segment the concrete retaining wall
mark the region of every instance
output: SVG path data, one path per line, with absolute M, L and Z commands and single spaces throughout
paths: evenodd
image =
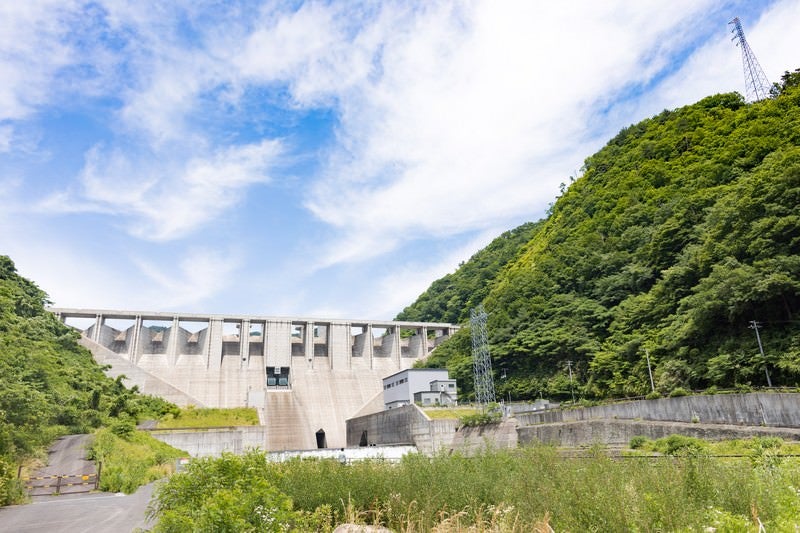
M 442 448 L 449 449 L 456 432 L 458 421 L 453 419 L 430 419 L 415 405 L 409 405 L 355 418 L 347 420 L 347 447 L 359 446 L 365 430 L 368 445 L 383 445 L 410 444 L 416 446 L 421 453 L 431 454 Z
M 578 409 L 562 410 L 551 410 L 535 413 L 520 413 L 516 415 L 521 426 L 549 423 L 604 419 L 635 419 L 661 421 L 686 422 L 698 421 L 702 423 L 715 424 L 800 428 L 800 394 L 784 393 L 749 393 L 738 394 L 701 395 L 637 401 Z
M 465 455 L 470 455 L 485 449 L 500 449 L 517 448 L 518 442 L 517 421 L 511 417 L 498 423 L 475 427 L 462 427 L 458 429 L 451 443 L 451 449 L 456 450 Z
M 228 428 L 212 428 L 201 430 L 151 430 L 150 432 L 153 437 L 174 447 L 185 451 L 192 457 L 219 456 L 224 452 L 230 452 L 239 455 L 249 448 L 258 448 L 265 449 L 266 433 L 264 426 L 240 426 Z
M 512 448 L 517 446 L 516 422 L 512 419 L 496 424 L 471 428 L 461 427 L 458 419 L 430 419 L 417 405 L 408 405 L 402 407 L 354 418 L 347 421 L 347 442 L 350 447 L 359 446 L 363 432 L 367 431 L 367 441 L 370 445 L 413 444 L 422 453 L 430 455 L 442 450 L 452 451 L 457 450 L 469 454 L 486 447 L 503 448 Z
M 786 440 L 800 440 L 800 429 L 790 428 L 771 428 L 767 427 L 666 422 L 619 420 L 610 420 L 606 419 L 545 424 L 517 428 L 519 444 L 528 444 L 540 442 L 557 446 L 570 447 L 586 446 L 597 443 L 615 446 L 627 446 L 634 436 L 644 436 L 651 439 L 656 439 L 676 434 L 711 440 L 737 439 L 768 436 L 780 437 Z
M 452 449 L 452 445 L 459 424 L 458 420 L 452 419 L 430 419 L 415 406 L 412 406 L 419 411 L 420 417 L 418 417 L 412 427 L 412 437 L 415 445 L 420 452 L 429 455 L 434 454 L 443 449 L 448 450 Z
M 346 424 L 347 430 L 347 447 L 360 446 L 362 435 L 366 431 L 367 445 L 413 444 L 414 440 L 412 436 L 412 425 L 419 415 L 418 410 L 415 406 L 411 405 L 358 417 L 347 420 Z

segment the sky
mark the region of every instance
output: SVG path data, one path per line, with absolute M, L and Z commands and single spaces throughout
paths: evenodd
M 452 271 L 502 232 L 543 217 L 563 184 L 580 175 L 583 161 L 626 125 L 720 92 L 745 91 L 740 50 L 731 40 L 729 21 L 739 15 L 750 45 L 770 81 L 800 66 L 800 0 L 751 1 L 673 0 L 669 2 L 634 0 L 548 2 L 490 0 L 458 1 L 206 1 L 30 0 L 23 2 L 0 1 L 0 254 L 10 255 L 20 273 L 44 288 L 55 306 L 223 314 L 388 320 L 414 301 L 434 280 Z

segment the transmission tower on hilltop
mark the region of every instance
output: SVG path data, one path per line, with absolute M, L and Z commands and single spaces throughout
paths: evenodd
M 485 406 L 496 401 L 494 383 L 491 364 L 491 358 L 489 353 L 486 322 L 487 316 L 482 304 L 470 311 L 470 322 L 474 367 L 474 385 L 476 401 L 480 405 Z
M 739 18 L 736 17 L 728 23 L 734 26 L 731 32 L 735 34 L 731 41 L 739 41 L 735 44 L 741 49 L 746 89 L 746 97 L 748 101 L 753 102 L 768 98 L 770 94 L 771 85 L 764 72 L 747 42 Z

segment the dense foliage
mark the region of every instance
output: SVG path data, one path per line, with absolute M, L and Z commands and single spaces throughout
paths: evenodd
M 436 321 L 452 323 L 462 322 L 469 319 L 470 309 L 482 302 L 489 292 L 492 283 L 502 268 L 519 255 L 522 246 L 530 240 L 541 223 L 526 223 L 497 237 L 485 248 L 477 253 L 467 262 L 460 265 L 458 270 L 435 281 L 417 300 L 413 305 L 408 307 L 397 316 L 397 320 L 418 321 Z
M 16 475 L 16 464 L 35 453 L 59 435 L 88 432 L 114 418 L 134 418 L 145 413 L 159 415 L 174 409 L 172 405 L 159 399 L 140 395 L 124 386 L 119 379 L 113 380 L 105 376 L 88 351 L 77 344 L 78 333 L 58 321 L 56 317 L 45 310 L 46 294 L 32 282 L 19 275 L 11 259 L 0 255 L 0 506 L 17 497 L 12 480 Z
M 800 526 L 800 496 L 795 488 L 800 482 L 800 467 L 796 457 L 780 457 L 781 442 L 763 439 L 740 445 L 745 458 L 713 457 L 714 445 L 686 438 L 669 438 L 646 444 L 671 455 L 667 456 L 613 460 L 600 450 L 593 450 L 589 457 L 569 458 L 561 456 L 552 448 L 542 446 L 503 451 L 485 451 L 474 457 L 444 454 L 432 457 L 415 454 L 405 456 L 399 464 L 371 461 L 343 464 L 333 460 L 295 460 L 284 463 L 269 463 L 260 452 L 193 461 L 186 473 L 177 474 L 157 488 L 151 511 L 159 521 L 155 531 L 330 531 L 337 523 L 350 522 L 385 525 L 393 531 L 485 531 L 508 532 L 554 531 L 741 531 L 758 530 L 758 520 L 770 531 L 793 531 Z
M 800 71 L 785 74 L 774 98 L 747 105 L 738 93 L 716 95 L 625 128 L 597 153 L 586 160 L 584 172 L 554 204 L 547 219 L 531 228 L 531 237 L 518 251 L 504 250 L 502 258 L 514 258 L 492 278 L 481 282 L 491 287 L 483 302 L 489 314 L 488 327 L 495 372 L 508 378 L 496 380 L 499 394 L 517 399 L 544 396 L 569 398 L 571 387 L 566 364 L 571 361 L 575 392 L 587 398 L 641 395 L 651 392 L 645 353 L 650 353 L 657 390 L 664 395 L 675 389 L 725 388 L 766 385 L 768 371 L 774 386 L 796 386 L 800 381 L 800 96 Z M 435 284 L 400 316 L 423 314 L 429 320 L 464 319 L 467 309 L 445 314 L 428 313 L 432 302 L 459 293 L 458 305 L 470 306 L 479 301 L 466 293 L 474 260 L 492 263 L 489 248 L 477 254 L 458 271 Z M 470 332 L 464 327 L 429 360 L 428 366 L 447 366 L 468 394 L 471 381 Z M 757 321 L 765 355 L 761 357 L 752 321 Z
M 259 451 L 252 451 L 240 456 L 226 453 L 220 458 L 203 458 L 192 461 L 185 472 L 175 474 L 165 483 L 157 487 L 149 512 L 158 521 L 153 531 L 163 533 L 182 533 L 188 531 L 208 531 L 237 533 L 257 532 L 314 531 L 321 525 L 329 522 L 327 511 L 323 510 L 315 514 L 295 511 L 290 498 L 278 490 L 271 480 L 274 476 L 265 454 Z

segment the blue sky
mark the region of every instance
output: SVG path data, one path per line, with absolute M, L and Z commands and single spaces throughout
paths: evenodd
M 542 216 L 564 182 L 579 174 L 584 159 L 624 126 L 717 92 L 744 91 L 740 52 L 730 40 L 728 21 L 739 15 L 749 42 L 770 80 L 800 66 L 800 0 L 764 2 L 695 0 L 544 3 L 526 1 L 270 2 L 36 0 L 0 3 L 0 251 L 11 256 L 21 273 L 45 288 L 56 306 L 344 318 L 389 319 L 411 302 L 435 279 L 451 271 L 501 232 Z

